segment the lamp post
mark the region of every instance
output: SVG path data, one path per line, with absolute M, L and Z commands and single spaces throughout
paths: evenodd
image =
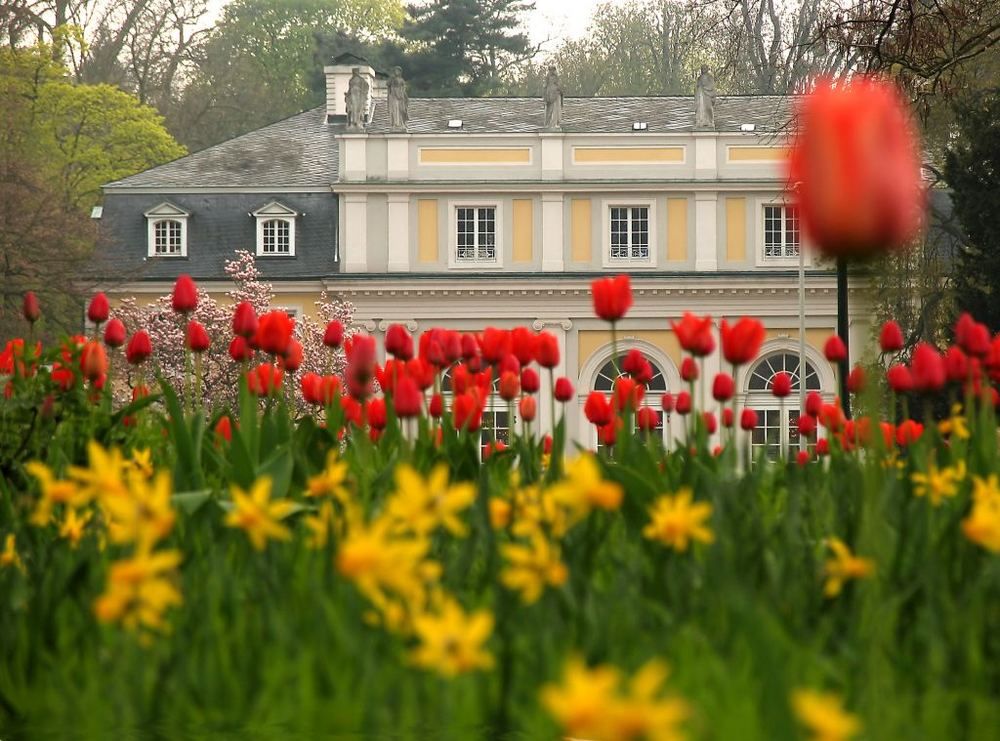
M 844 359 L 839 363 L 839 388 L 842 407 L 847 420 L 851 418 L 850 399 L 848 388 L 848 378 L 850 362 L 848 307 L 848 283 L 847 258 L 841 255 L 837 260 L 837 332 L 844 345 L 846 351 Z

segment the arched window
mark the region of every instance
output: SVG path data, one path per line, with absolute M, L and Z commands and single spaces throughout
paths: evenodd
M 754 454 L 763 449 L 770 459 L 777 459 L 783 450 L 797 450 L 799 443 L 798 427 L 800 379 L 798 355 L 787 352 L 780 352 L 768 356 L 757 362 L 748 373 L 746 405 L 757 412 L 758 424 L 752 433 L 751 444 Z M 771 391 L 774 376 L 781 371 L 790 375 L 793 394 L 783 402 L 774 397 Z M 815 367 L 807 362 L 805 366 L 805 387 L 807 391 L 821 391 L 821 386 L 819 375 Z
M 649 356 L 643 355 L 651 365 L 653 373 L 651 378 L 645 385 L 646 390 L 643 399 L 642 406 L 652 408 L 656 411 L 657 423 L 654 429 L 654 433 L 662 437 L 664 433 L 663 415 L 660 406 L 662 394 L 669 390 L 662 369 Z M 597 373 L 593 384 L 593 390 L 609 394 L 613 392 L 615 380 L 627 374 L 620 370 L 624 355 L 617 359 L 618 366 L 617 370 L 613 359 L 609 359 L 600 369 Z M 598 438 L 597 443 L 598 451 L 604 447 Z
M 517 423 L 517 404 L 513 407 L 514 415 L 512 419 L 507 402 L 498 396 L 499 378 L 492 378 L 492 394 L 488 397 L 482 417 L 481 430 L 481 448 L 485 449 L 492 438 L 505 444 L 510 444 L 510 431 L 513 425 Z M 441 394 L 449 407 L 453 395 L 452 374 L 453 368 L 449 367 L 441 375 Z

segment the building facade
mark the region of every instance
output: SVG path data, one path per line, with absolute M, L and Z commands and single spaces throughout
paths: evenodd
M 798 384 L 799 326 L 799 252 L 804 253 L 806 386 L 831 399 L 835 392 L 835 372 L 822 356 L 822 344 L 836 326 L 836 278 L 829 265 L 815 264 L 801 238 L 795 209 L 786 199 L 783 165 L 791 106 L 788 97 L 709 97 L 710 125 L 706 125 L 693 97 L 563 98 L 555 125 L 543 98 L 413 99 L 401 102 L 386 97 L 386 80 L 358 58 L 340 58 L 327 68 L 328 105 L 106 187 L 102 222 L 108 253 L 123 265 L 123 292 L 162 295 L 176 275 L 186 271 L 211 289 L 224 290 L 221 264 L 236 249 L 253 249 L 286 309 L 308 312 L 320 289 L 353 302 L 359 327 L 377 336 L 398 321 L 415 333 L 439 325 L 464 330 L 525 325 L 557 334 L 564 350 L 558 373 L 572 379 L 580 398 L 567 409 L 570 429 L 582 444 L 597 444 L 581 410 L 588 391 L 610 387 L 612 345 L 607 326 L 593 316 L 589 285 L 594 278 L 623 271 L 631 274 L 636 304 L 619 328 L 619 351 L 639 347 L 657 370 L 648 401 L 658 407 L 661 392 L 680 390 L 680 347 L 668 324 L 687 310 L 719 319 L 753 315 L 763 321 L 769 334 L 759 359 L 735 379 L 740 397 L 760 412 L 759 445 L 794 442 L 794 411 L 776 405 L 767 389 L 772 373 L 787 369 Z M 852 346 L 861 348 L 869 330 L 867 296 L 852 290 Z M 348 125 L 351 77 L 364 79 L 361 125 Z M 706 376 L 722 369 L 715 354 L 707 359 Z M 498 427 L 510 426 L 505 410 L 495 410 Z M 551 426 L 547 404 L 541 404 L 542 428 Z

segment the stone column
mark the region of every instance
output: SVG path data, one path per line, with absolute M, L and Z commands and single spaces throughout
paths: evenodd
M 343 228 L 341 235 L 343 271 L 347 273 L 363 273 L 367 271 L 367 193 L 348 193 L 343 196 L 344 211 Z
M 409 223 L 410 197 L 409 193 L 395 193 L 389 192 L 387 196 L 388 222 L 387 228 L 388 244 L 388 261 L 387 268 L 388 272 L 410 272 L 410 232 Z
M 699 192 L 695 192 L 695 271 L 701 271 L 712 272 L 718 270 L 718 192 Z
M 542 193 L 542 272 L 560 272 L 564 270 L 564 193 Z

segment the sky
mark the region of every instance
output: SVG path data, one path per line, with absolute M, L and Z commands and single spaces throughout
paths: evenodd
M 594 10 L 604 0 L 535 0 L 536 7 L 529 22 L 529 33 L 533 41 L 539 43 L 551 38 L 554 42 L 560 39 L 582 37 L 585 32 Z M 610 0 L 615 4 L 620 4 L 625 0 Z M 552 43 L 546 47 L 553 47 L 558 44 Z

